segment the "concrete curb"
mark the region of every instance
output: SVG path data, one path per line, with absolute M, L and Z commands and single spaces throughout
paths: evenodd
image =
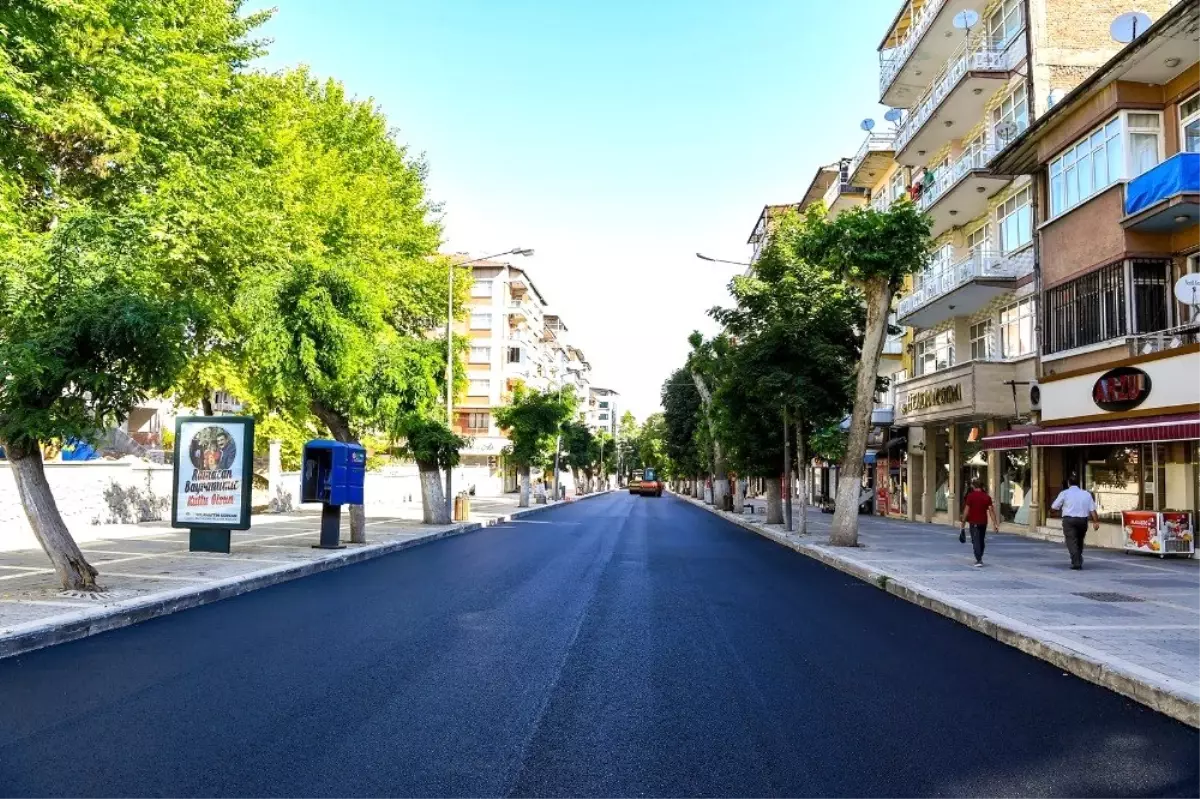
M 50 622 L 39 621 L 15 626 L 0 636 L 0 659 L 83 638 L 240 595 L 252 591 L 373 559 L 424 544 L 480 530 L 518 518 L 569 504 L 566 500 L 545 505 L 521 509 L 483 522 L 471 522 L 408 539 L 376 544 L 367 544 L 316 560 L 300 564 L 269 568 L 202 586 L 185 588 L 56 617 Z M 606 491 L 578 497 L 576 502 L 610 493 Z
M 1184 681 L 1168 678 L 1131 663 L 1104 657 L 1102 653 L 998 613 L 981 608 L 928 587 L 887 573 L 847 555 L 835 554 L 813 544 L 788 537 L 783 531 L 776 532 L 730 513 L 720 511 L 696 499 L 676 494 L 682 499 L 730 522 L 842 572 L 874 585 L 888 593 L 947 617 L 1003 643 L 1054 665 L 1085 680 L 1109 689 L 1190 726 L 1200 728 L 1200 701 L 1194 696 L 1195 688 Z

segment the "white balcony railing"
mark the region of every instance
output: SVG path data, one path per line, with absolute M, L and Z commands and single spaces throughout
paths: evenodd
M 982 147 L 974 149 L 964 154 L 958 159 L 936 173 L 932 184 L 923 190 L 917 204 L 921 210 L 927 211 L 969 172 L 979 169 L 985 169 L 987 164 L 997 153 L 996 147 L 989 142 Z
M 891 152 L 894 146 L 895 137 L 891 134 L 868 133 L 859 149 L 850 162 L 848 174 L 853 176 L 868 156 L 874 152 Z
M 897 316 L 902 318 L 967 284 L 975 280 L 1015 279 L 1033 270 L 1032 248 L 1027 248 L 1009 256 L 989 250 L 976 250 L 960 261 L 947 265 L 945 260 L 930 266 L 920 274 L 918 288 L 899 300 Z
M 910 26 L 908 34 L 900 44 L 881 57 L 880 86 L 881 97 L 886 93 L 943 6 L 947 0 L 929 0 L 915 16 Z
M 880 193 L 871 199 L 869 204 L 872 209 L 879 212 L 884 212 L 889 209 L 893 202 L 887 191 L 885 190 Z
M 977 36 L 966 40 L 948 60 L 922 96 L 913 106 L 913 110 L 896 131 L 895 149 L 900 152 L 924 126 L 932 115 L 968 72 L 977 71 L 1004 71 L 1009 69 L 1005 46 L 992 43 L 986 36 Z

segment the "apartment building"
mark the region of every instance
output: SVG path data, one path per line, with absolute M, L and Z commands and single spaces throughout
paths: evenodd
M 1102 523 L 1099 534 L 1089 534 L 1097 544 L 1124 547 L 1127 530 L 1138 529 L 1122 515 L 1186 511 L 1194 520 L 1200 497 L 1200 344 L 1196 305 L 1180 301 L 1172 288 L 1187 274 L 1200 286 L 1200 65 L 1200 6 L 1181 2 L 1056 104 L 991 162 L 994 173 L 1031 176 L 1037 210 L 1038 274 L 1041 286 L 1040 371 L 1032 393 L 1035 422 L 986 437 L 984 444 L 1002 464 L 1033 453 L 1033 486 L 1026 503 L 1031 528 L 1047 537 L 1061 536 L 1061 521 L 1049 505 L 1072 473 L 1096 496 Z
M 988 166 L 998 151 L 1017 138 L 1056 101 L 1121 48 L 1109 35 L 1109 22 L 1127 9 L 1124 3 L 1105 0 L 993 0 L 985 5 L 968 0 L 910 0 L 904 3 L 880 44 L 880 100 L 899 111 L 886 182 L 872 187 L 871 202 L 879 209 L 906 195 L 932 218 L 932 262 L 908 284 L 897 304 L 897 321 L 912 330 L 912 341 L 905 346 L 904 378 L 895 384 L 896 426 L 906 428 L 909 519 L 949 521 L 970 479 L 980 478 L 1001 501 L 1004 522 L 1027 526 L 1033 476 L 1028 451 L 984 449 L 983 438 L 1031 415 L 1027 386 L 1036 379 L 1037 300 L 1034 273 L 1034 187 L 1028 176 L 992 171 Z M 1158 17 L 1170 6 L 1167 0 L 1150 0 L 1141 8 Z M 881 142 L 867 143 L 868 155 L 887 152 Z
M 593 432 L 603 431 L 615 437 L 617 430 L 619 418 L 619 406 L 620 394 L 613 390 L 594 386 L 589 389 L 586 423 Z

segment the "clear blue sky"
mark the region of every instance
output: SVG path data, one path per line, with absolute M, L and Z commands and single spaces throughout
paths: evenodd
M 531 0 L 279 0 L 277 13 L 264 31 L 273 41 L 264 69 L 306 64 L 318 75 L 338 78 L 356 97 L 376 99 L 406 145 L 429 160 L 431 197 L 444 204 L 446 249 L 482 255 L 519 246 L 537 249 L 524 265 L 594 366 L 594 383 L 618 390 L 639 419 L 658 408 L 660 383 L 685 359 L 691 330 L 713 331 L 705 309 L 728 301 L 727 282 L 737 268 L 696 260 L 695 251 L 739 261 L 749 257 L 745 242 L 763 204 L 797 201 L 820 165 L 854 153 L 863 138 L 858 123 L 867 116 L 884 125 L 877 101 L 877 46 L 900 0 L 610 0 L 606 2 Z

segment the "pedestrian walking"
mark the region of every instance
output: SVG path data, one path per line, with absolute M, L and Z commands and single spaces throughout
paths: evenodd
M 960 521 L 960 542 L 965 543 L 966 527 L 970 525 L 970 533 L 975 559 L 974 567 L 982 567 L 982 559 L 985 548 L 985 540 L 989 515 L 994 525 L 995 529 L 999 533 L 999 522 L 994 502 L 990 496 L 983 488 L 980 479 L 972 479 L 971 487 L 964 499 Z
M 1061 512 L 1064 540 L 1070 556 L 1072 570 L 1082 569 L 1084 544 L 1089 518 L 1092 522 L 1094 530 L 1099 531 L 1099 520 L 1093 495 L 1080 487 L 1078 476 L 1072 474 L 1068 481 L 1068 487 L 1058 495 L 1050 507 Z

